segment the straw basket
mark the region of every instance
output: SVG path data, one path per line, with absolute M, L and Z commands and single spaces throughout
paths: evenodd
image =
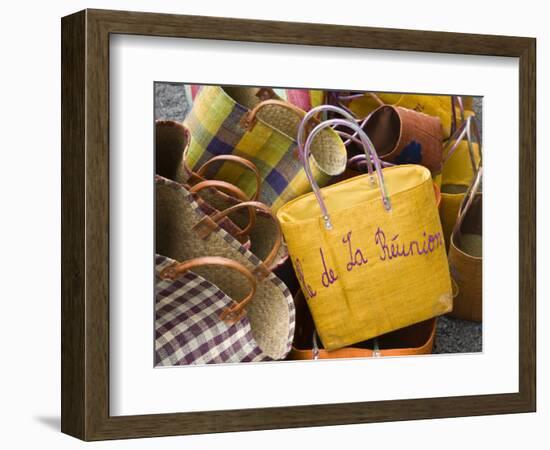
M 442 160 L 442 142 L 441 123 L 438 117 L 431 116 L 409 109 L 387 105 L 383 105 L 376 109 L 370 116 L 365 125 L 365 131 L 373 143 L 380 158 L 384 161 L 400 164 L 419 164 L 428 168 L 432 174 L 440 173 Z
M 185 125 L 189 128 L 192 138 L 186 161 L 190 168 L 195 169 L 214 156 L 231 154 L 251 161 L 260 170 L 262 189 L 259 200 L 271 207 L 274 211 L 290 200 L 310 190 L 310 186 L 298 157 L 296 140 L 298 127 L 305 112 L 290 103 L 274 99 L 262 100 L 258 88 L 203 86 L 197 94 L 191 110 L 185 120 Z M 314 177 L 319 184 L 326 185 L 332 177 L 344 171 L 346 160 L 346 148 L 335 130 L 326 130 L 316 140 L 312 147 L 312 154 Z M 249 196 L 254 192 L 255 182 L 249 171 L 242 170 L 234 165 L 223 164 L 209 169 L 205 175 L 209 178 L 214 178 L 227 181 L 242 188 Z
M 271 359 L 283 359 L 290 349 L 294 328 L 294 309 L 292 297 L 284 284 L 268 268 L 276 255 L 281 242 L 279 237 L 265 261 L 261 261 L 215 222 L 221 218 L 205 216 L 191 193 L 182 185 L 164 178 L 156 176 L 156 228 L 156 253 L 182 263 L 205 256 L 212 257 L 220 257 L 234 261 L 253 273 L 256 279 L 255 293 L 249 302 L 236 302 L 225 317 L 241 319 L 244 312 L 250 323 L 253 337 L 262 348 L 264 354 Z M 234 274 L 223 267 L 211 266 L 199 266 L 192 271 L 214 285 L 231 299 L 241 299 L 246 297 L 250 290 L 246 282 L 235 282 Z M 240 206 L 265 210 L 266 206 L 256 202 L 243 202 Z
M 466 195 L 460 208 L 460 213 L 450 238 L 449 263 L 451 272 L 454 282 L 456 292 L 453 309 L 449 315 L 459 318 L 478 322 L 482 321 L 482 194 L 478 191 L 481 185 L 482 169 L 481 167 L 472 186 Z

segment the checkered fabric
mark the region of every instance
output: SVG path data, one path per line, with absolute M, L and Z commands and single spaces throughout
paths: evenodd
M 155 322 L 155 366 L 168 366 L 198 364 L 246 362 L 272 360 L 259 347 L 253 337 L 250 323 L 246 315 L 235 324 L 229 325 L 219 319 L 220 313 L 234 302 L 217 287 L 193 272 L 187 272 L 175 280 L 161 280 L 158 276 L 161 270 L 175 261 L 160 255 L 156 255 Z
M 188 153 L 187 163 L 193 170 L 214 156 L 226 154 L 233 154 L 248 159 L 256 165 L 262 177 L 260 200 L 272 208 L 275 213 L 284 203 L 312 190 L 296 152 L 297 144 L 293 138 L 259 120 L 251 131 L 245 130 L 239 123 L 248 110 L 243 106 L 237 103 L 219 86 L 202 86 L 194 100 L 192 108 L 185 120 L 185 124 L 189 130 L 192 137 Z M 253 175 L 248 171 L 228 162 L 208 171 L 208 178 L 218 178 L 237 185 L 250 195 L 255 191 L 255 181 Z M 325 186 L 332 178 L 320 170 L 313 163 L 312 168 L 314 176 L 320 186 Z

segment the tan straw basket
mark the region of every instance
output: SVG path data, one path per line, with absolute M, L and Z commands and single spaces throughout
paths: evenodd
M 482 322 L 482 196 L 480 190 L 482 175 L 482 168 L 480 167 L 473 184 L 466 194 L 460 208 L 460 213 L 452 233 L 448 258 L 452 277 L 454 281 L 455 293 L 453 310 L 449 315 L 460 319 Z
M 205 256 L 227 258 L 243 265 L 257 277 L 256 294 L 246 306 L 246 314 L 250 322 L 254 339 L 272 359 L 283 359 L 290 349 L 294 330 L 294 307 L 292 297 L 284 284 L 267 268 L 274 258 L 281 243 L 280 238 L 264 263 L 244 247 L 213 220 L 204 214 L 191 193 L 182 185 L 157 175 L 156 179 L 155 220 L 156 252 L 180 263 Z M 237 299 L 246 297 L 249 292 L 249 286 L 245 283 L 235 283 L 233 274 L 222 267 L 206 266 L 193 269 L 194 272 L 216 286 L 230 298 Z M 244 202 L 245 207 L 251 206 L 261 209 L 266 207 L 259 202 Z M 237 307 L 234 313 L 238 314 L 240 311 Z

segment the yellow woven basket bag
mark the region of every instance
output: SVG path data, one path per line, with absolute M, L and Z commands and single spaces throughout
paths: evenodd
M 457 220 L 460 206 L 468 189 L 472 183 L 476 172 L 481 163 L 482 156 L 481 151 L 481 141 L 474 117 L 468 117 L 452 136 L 444 150 L 443 157 L 442 171 L 440 179 L 441 189 L 441 198 L 440 217 L 447 249 L 449 249 L 451 233 Z M 476 136 L 477 143 L 471 139 L 472 131 Z
M 403 165 L 382 169 L 372 144 L 357 123 L 342 119 L 330 119 L 316 126 L 299 149 L 302 161 L 313 191 L 287 203 L 277 213 L 293 264 L 324 347 L 328 350 L 344 347 L 448 312 L 452 307 L 451 283 L 441 227 L 429 170 L 419 165 Z M 321 189 L 316 184 L 308 164 L 310 144 L 317 134 L 328 126 L 348 126 L 359 136 L 367 153 L 367 160 L 374 163 L 375 171 L 368 163 L 368 173 Z M 303 124 L 318 111 L 315 107 L 304 118 Z
M 273 99 L 261 100 L 260 88 L 202 86 L 184 123 L 192 135 L 185 162 L 190 169 L 195 170 L 213 157 L 220 155 L 234 155 L 251 161 L 257 168 L 261 177 L 262 187 L 259 200 L 275 211 L 286 202 L 309 191 L 310 187 L 297 155 L 295 139 L 298 127 L 306 112 L 290 103 Z M 321 186 L 327 184 L 333 176 L 341 174 L 345 169 L 347 156 L 345 147 L 340 137 L 331 129 L 326 129 L 313 145 L 312 153 L 314 177 Z M 256 180 L 249 171 L 229 163 L 210 166 L 205 174 L 206 178 L 222 180 L 238 186 L 250 197 L 256 188 Z

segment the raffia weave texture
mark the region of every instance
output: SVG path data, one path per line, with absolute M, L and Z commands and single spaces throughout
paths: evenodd
M 295 113 L 279 106 L 271 106 L 260 109 L 257 121 L 250 131 L 243 126 L 243 118 L 259 101 L 253 88 L 224 88 L 217 86 L 202 86 L 195 99 L 191 110 L 184 121 L 191 133 L 192 139 L 187 162 L 192 169 L 197 167 L 215 155 L 232 154 L 246 158 L 256 165 L 262 176 L 262 192 L 259 200 L 269 206 L 275 211 L 285 203 L 294 198 L 311 190 L 296 151 L 296 131 L 299 118 Z M 312 149 L 314 176 L 320 185 L 326 185 L 332 176 L 344 172 L 346 161 L 346 150 L 341 138 L 332 130 L 325 130 L 313 144 Z M 208 178 L 215 178 L 227 181 L 240 187 L 249 195 L 254 191 L 254 180 L 250 173 L 234 165 L 226 163 L 211 169 L 207 172 Z
M 307 194 L 289 203 L 279 210 L 278 214 L 291 258 L 310 308 L 317 330 L 325 348 L 331 350 L 350 345 L 448 312 L 452 307 L 451 285 L 447 260 L 431 177 L 427 168 L 415 165 L 401 165 L 382 170 L 392 205 L 391 212 L 383 207 L 379 186 L 370 184 L 368 175 L 356 177 L 325 188 L 321 189 L 334 228 L 326 230 L 319 206 L 313 194 Z
M 205 239 L 199 239 L 192 227 L 203 218 L 204 214 L 191 195 L 181 184 L 156 176 L 156 220 L 155 225 L 157 253 L 180 262 L 201 256 L 220 256 L 232 259 L 242 264 L 252 271 L 262 262 L 224 230 L 219 227 Z M 290 350 L 294 329 L 295 314 L 292 296 L 281 280 L 271 273 L 265 279 L 258 280 L 256 294 L 246 309 L 254 338 L 264 353 L 273 359 L 282 359 Z M 230 298 L 236 300 L 244 297 L 248 292 L 247 283 L 235 282 L 235 275 L 226 268 L 206 266 L 194 269 L 193 272 L 200 276 L 221 290 Z

